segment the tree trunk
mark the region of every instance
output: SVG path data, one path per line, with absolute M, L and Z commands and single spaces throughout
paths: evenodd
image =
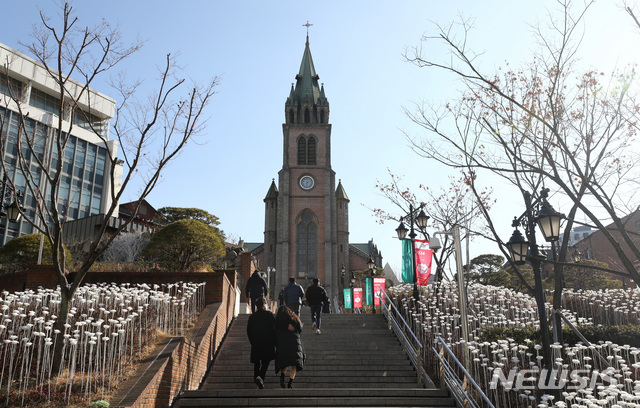
M 68 290 L 65 288 L 61 288 L 60 292 L 61 296 L 60 310 L 59 310 L 55 325 L 57 333 L 54 340 L 55 344 L 53 356 L 52 375 L 60 375 L 61 369 L 64 343 L 65 325 L 67 324 L 70 307 L 70 299 L 68 295 Z

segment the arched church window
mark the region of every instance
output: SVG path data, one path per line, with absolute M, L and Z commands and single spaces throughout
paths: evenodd
M 305 108 L 304 115 L 304 123 L 310 123 L 311 119 L 310 116 L 310 112 L 308 108 Z
M 307 163 L 305 164 L 312 165 L 316 165 L 316 140 L 315 138 L 311 136 L 308 140 L 307 153 Z
M 303 165 L 307 164 L 307 160 L 306 156 L 307 150 L 307 142 L 305 137 L 301 135 L 298 139 L 298 165 Z
M 325 123 L 325 112 L 326 111 L 322 110 L 320 116 L 320 123 Z
M 289 112 L 289 123 L 294 123 L 294 113 L 293 109 L 290 109 Z
M 310 210 L 306 209 L 301 213 L 297 219 L 296 234 L 297 232 L 296 243 L 296 255 L 297 277 L 317 277 L 317 230 L 316 217 Z

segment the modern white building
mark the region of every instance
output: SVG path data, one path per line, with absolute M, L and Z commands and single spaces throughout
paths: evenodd
M 105 213 L 111 204 L 111 166 L 117 153 L 118 141 L 108 140 L 109 121 L 114 117 L 115 100 L 91 89 L 84 94 L 75 110 L 68 101 L 64 102 L 64 128 L 68 129 L 69 124 L 73 124 L 69 135 L 65 134 L 66 146 L 60 153 L 55 143 L 54 132 L 57 126 L 60 102 L 58 86 L 52 77 L 40 63 L 0 43 L 0 136 L 1 158 L 5 164 L 6 173 L 0 168 L 1 177 L 9 177 L 25 195 L 23 201 L 26 216 L 33 220 L 35 216 L 36 199 L 26 188 L 26 180 L 20 170 L 15 171 L 18 155 L 17 137 L 30 139 L 34 147 L 34 155 L 27 151 L 25 156 L 30 162 L 30 172 L 36 178 L 38 189 L 50 201 L 50 188 L 42 174 L 37 162 L 41 161 L 50 171 L 54 171 L 59 159 L 63 161 L 62 174 L 58 191 L 58 209 L 64 218 L 69 221 Z M 5 216 L 0 221 L 0 246 L 13 238 L 33 232 L 33 228 L 24 218 L 17 223 L 10 223 Z M 115 164 L 113 185 L 116 190 L 120 188 L 122 176 L 122 166 Z M 72 81 L 67 93 L 77 95 L 83 84 Z M 27 117 L 22 127 L 20 117 Z M 3 199 L 3 206 L 10 204 Z

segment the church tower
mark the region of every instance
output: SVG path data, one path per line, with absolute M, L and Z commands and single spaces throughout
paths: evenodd
M 294 276 L 304 287 L 315 277 L 319 278 L 330 296 L 336 295 L 342 286 L 340 269 L 343 265 L 349 271 L 348 198 L 341 183 L 336 187 L 335 174 L 331 166 L 331 131 L 329 103 L 314 66 L 307 34 L 305 47 L 300 68 L 285 103 L 285 121 L 283 125 L 283 165 L 278 174 L 278 184 L 273 181 L 265 198 L 265 225 L 262 268 L 275 267 L 276 273 L 271 282 L 277 291 L 287 284 L 289 276 Z

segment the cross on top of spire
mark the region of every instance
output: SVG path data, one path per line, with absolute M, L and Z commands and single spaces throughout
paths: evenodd
M 306 24 L 301 25 L 305 27 L 306 27 L 307 31 L 306 40 L 306 44 L 308 47 L 309 43 L 309 27 L 313 25 L 314 24 L 310 24 L 308 20 L 307 20 Z
M 307 20 L 306 24 L 301 25 L 304 26 L 307 28 L 307 37 L 309 32 L 309 27 L 314 25 L 312 24 L 310 24 L 308 20 Z

